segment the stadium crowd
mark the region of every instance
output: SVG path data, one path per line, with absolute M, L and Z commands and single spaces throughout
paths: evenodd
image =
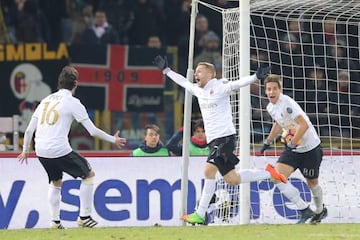
M 121 0 L 0 0 L 3 19 L 0 29 L 0 43 L 45 42 L 52 44 L 63 42 L 70 44 L 119 44 L 135 46 L 146 46 L 158 48 L 169 46 L 178 46 L 179 73 L 185 74 L 187 66 L 189 31 L 191 8 L 191 0 L 135 0 L 131 1 Z M 349 132 L 345 135 L 356 137 L 360 135 L 360 131 L 352 132 L 351 125 L 360 123 L 359 70 L 359 60 L 349 60 L 348 53 L 357 55 L 352 51 L 348 51 L 348 46 L 354 44 L 338 37 L 334 26 L 334 18 L 329 17 L 325 22 L 322 32 L 312 33 L 306 33 L 299 28 L 298 19 L 291 19 L 286 24 L 286 31 L 280 27 L 274 28 L 266 28 L 267 36 L 277 36 L 269 43 L 251 41 L 252 46 L 263 47 L 264 51 L 252 51 L 251 71 L 255 71 L 259 61 L 267 61 L 271 62 L 273 73 L 280 74 L 284 77 L 284 89 L 286 93 L 295 98 L 310 116 L 314 114 L 343 114 L 341 119 L 337 118 L 320 118 L 321 125 L 328 124 L 334 126 L 341 124 Z M 203 60 L 215 64 L 218 78 L 221 76 L 222 64 L 221 44 L 222 34 L 222 21 L 221 14 L 211 9 L 199 4 L 199 13 L 196 19 L 195 28 L 194 65 Z M 237 6 L 238 2 L 222 0 L 202 0 L 220 8 L 229 8 Z M 265 109 L 266 99 L 263 95 L 260 101 L 253 97 L 253 108 Z M 302 57 L 310 51 L 316 52 L 317 58 L 311 57 Z M 196 101 L 194 101 L 193 112 L 199 112 Z M 255 85 L 253 93 L 260 94 L 265 91 L 258 91 Z M 253 16 L 252 20 L 254 24 L 261 20 Z M 259 116 L 263 120 L 263 115 L 254 112 L 255 117 Z M 303 89 L 303 91 L 294 91 L 294 89 Z M 330 104 L 325 103 L 330 99 Z M 268 49 L 274 49 L 270 53 Z M 356 38 L 353 42 L 357 43 Z

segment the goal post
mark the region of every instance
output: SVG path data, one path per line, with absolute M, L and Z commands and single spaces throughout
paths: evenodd
M 222 76 L 230 80 L 236 80 L 243 76 L 249 75 L 250 71 L 250 66 L 249 62 L 250 56 L 250 14 L 250 0 L 237 0 L 239 7 L 229 9 L 225 9 L 200 1 L 192 0 L 192 13 L 191 17 L 192 23 L 195 16 L 193 12 L 198 10 L 198 4 L 208 7 L 222 15 L 223 30 L 222 47 L 223 58 Z M 250 103 L 250 86 L 240 88 L 240 92 L 233 96 L 231 99 L 242 99 L 237 103 L 233 100 L 232 103 L 234 109 L 239 108 L 244 114 L 235 117 L 239 124 L 236 123 L 237 131 L 241 133 L 241 138 L 244 141 L 239 142 L 242 150 L 240 156 L 242 160 L 239 166 L 241 168 L 249 168 L 250 146 Z M 250 219 L 250 184 L 241 184 L 243 185 L 234 187 L 234 194 L 239 194 L 239 200 L 242 207 L 239 209 L 240 223 L 245 224 L 249 223 Z M 195 30 L 191 23 L 190 31 L 189 56 L 193 54 L 193 38 L 191 37 Z M 189 163 L 186 161 L 187 157 L 183 154 L 184 167 Z M 192 65 L 192 59 L 189 58 L 188 73 Z M 185 103 L 185 114 L 191 106 Z M 187 178 L 186 173 L 183 169 L 183 177 Z M 185 115 L 184 122 L 188 120 Z M 184 203 L 181 208 L 184 209 Z M 183 181 L 185 185 L 187 182 Z M 182 194 L 184 202 L 184 195 Z
M 251 118 L 250 113 L 250 108 L 251 104 L 250 99 L 250 86 L 247 86 L 240 89 L 239 101 L 239 109 L 240 115 L 238 115 L 239 119 L 239 140 L 240 138 L 239 145 L 240 150 L 239 155 L 241 160 L 240 163 L 240 169 L 246 169 L 250 168 L 250 122 Z M 249 75 L 250 71 L 250 38 L 247 36 L 250 36 L 250 0 L 243 0 L 239 2 L 239 36 L 240 40 L 239 45 L 239 73 L 241 77 Z M 240 189 L 239 194 L 240 194 L 239 199 L 240 210 L 239 216 L 240 224 L 248 224 L 250 221 L 250 183 L 244 183 L 239 186 Z
M 190 149 L 189 142 L 186 141 L 183 145 L 182 148 L 183 157 L 182 162 L 182 166 L 181 197 L 181 201 L 180 216 L 187 214 L 187 204 L 188 182 L 188 172 Z M 188 63 L 187 74 L 186 76 L 187 80 L 191 82 L 193 78 L 193 64 L 194 50 L 195 28 L 195 20 L 197 12 L 197 0 L 192 0 L 192 5 L 190 23 L 189 51 L 188 54 Z M 183 123 L 184 128 L 183 139 L 190 139 L 191 125 L 190 126 L 192 106 L 191 99 L 191 95 L 186 89 L 185 93 L 184 106 L 184 125 Z M 182 224 L 185 225 L 184 221 Z

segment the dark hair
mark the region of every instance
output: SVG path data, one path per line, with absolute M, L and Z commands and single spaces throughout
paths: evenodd
M 144 135 L 147 135 L 147 130 L 150 129 L 154 130 L 154 131 L 160 135 L 160 129 L 157 125 L 153 124 L 147 124 L 144 129 L 145 130 Z
M 204 129 L 204 124 L 202 119 L 199 119 L 192 121 L 192 132 L 193 134 L 196 130 L 196 129 L 200 128 Z
M 73 67 L 69 66 L 65 66 L 59 75 L 58 80 L 58 89 L 65 89 L 72 90 L 75 86 L 75 82 L 78 78 L 78 71 Z

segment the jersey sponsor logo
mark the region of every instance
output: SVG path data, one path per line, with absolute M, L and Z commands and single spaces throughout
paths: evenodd
M 202 103 L 201 105 L 200 103 L 201 109 L 212 109 L 217 107 L 218 105 L 215 103 Z

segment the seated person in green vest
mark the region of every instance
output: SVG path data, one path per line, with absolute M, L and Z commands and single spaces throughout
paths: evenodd
M 157 125 L 153 124 L 149 124 L 145 126 L 144 140 L 140 145 L 140 146 L 132 151 L 132 156 L 138 157 L 145 156 L 170 156 L 170 153 L 168 149 L 161 143 L 160 138 L 160 129 Z
M 203 120 L 199 119 L 193 122 L 192 123 L 192 135 L 190 139 L 190 141 L 189 152 L 190 156 L 205 156 L 209 155 L 210 148 L 207 144 L 206 139 Z M 166 146 L 173 155 L 180 156 L 182 155 L 182 144 L 178 142 L 182 141 L 183 135 L 183 128 L 180 129 L 180 130 L 173 135 L 167 143 Z

